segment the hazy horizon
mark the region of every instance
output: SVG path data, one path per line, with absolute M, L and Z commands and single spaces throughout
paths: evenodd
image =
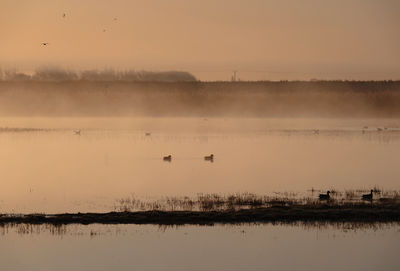
M 39 2 L 0 0 L 0 17 L 2 42 L 0 46 L 0 68 L 15 67 L 24 71 L 31 71 L 42 66 L 57 66 L 68 69 L 102 69 L 107 68 L 158 71 L 178 70 L 188 71 L 202 81 L 229 80 L 234 69 L 241 80 L 293 80 L 326 79 L 371 80 L 400 79 L 400 38 L 397 33 L 400 22 L 400 2 L 392 0 L 378 1 L 369 0 L 333 1 L 275 1 L 253 0 L 188 1 L 176 0 L 130 1 L 118 0 L 111 3 L 104 0 L 71 1 L 62 0 L 54 1 L 44 0 Z

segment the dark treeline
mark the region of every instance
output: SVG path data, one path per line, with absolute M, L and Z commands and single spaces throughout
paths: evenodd
M 0 81 L 0 115 L 7 115 L 96 116 L 113 116 L 134 115 L 157 116 L 203 116 L 282 117 L 400 117 L 400 81 L 310 81 L 250 82 L 143 82 L 111 80 L 106 81 L 74 80 L 53 82 L 29 80 L 31 81 Z
M 30 81 L 53 82 L 61 82 L 82 80 L 85 81 L 116 81 L 139 82 L 147 81 L 158 82 L 179 82 L 196 81 L 196 78 L 188 72 L 178 71 L 155 72 L 147 71 L 137 71 L 133 70 L 117 71 L 112 69 L 98 70 L 91 70 L 75 71 L 58 68 L 40 68 L 35 70 L 32 75 L 15 70 L 17 69 L 0 70 L 0 80 L 5 81 Z

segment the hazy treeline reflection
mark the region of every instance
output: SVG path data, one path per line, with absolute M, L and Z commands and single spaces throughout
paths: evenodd
M 248 82 L 184 82 L 180 80 L 172 82 L 158 82 L 151 80 L 144 82 L 106 79 L 105 81 L 87 80 L 39 81 L 0 81 L 0 115 L 22 115 L 97 116 L 123 116 L 127 115 L 156 116 L 237 116 L 260 117 L 400 117 L 400 81 L 314 81 Z

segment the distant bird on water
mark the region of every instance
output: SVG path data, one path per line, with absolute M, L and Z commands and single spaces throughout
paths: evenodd
M 46 46 L 50 44 L 48 42 L 44 42 L 40 44 L 43 46 Z
M 362 200 L 372 200 L 373 198 L 373 190 L 371 189 L 369 194 L 363 194 L 362 196 Z
M 170 162 L 172 161 L 172 156 L 170 155 L 166 156 L 164 156 L 163 159 L 163 161 Z
M 81 135 L 81 130 L 74 130 L 74 134 L 77 135 Z
M 330 198 L 330 193 L 332 192 L 328 191 L 327 192 L 326 194 L 320 194 L 319 197 L 320 200 L 329 200 Z
M 65 18 L 66 17 L 66 13 L 63 13 L 62 17 Z
M 205 155 L 204 160 L 207 161 L 213 162 L 214 156 L 213 154 L 208 155 L 210 156 L 206 156 Z

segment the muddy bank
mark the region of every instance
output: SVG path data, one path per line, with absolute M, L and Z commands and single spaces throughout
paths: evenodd
M 296 222 L 363 222 L 367 223 L 384 222 L 400 222 L 400 204 L 386 205 L 363 204 L 352 206 L 334 206 L 327 204 L 323 204 L 319 206 L 273 206 L 265 208 L 257 208 L 234 210 L 208 211 L 149 211 L 127 212 L 91 213 L 58 214 L 52 215 L 40 214 L 18 215 L 0 215 L 0 224 L 17 224 L 21 223 L 32 224 L 91 224 L 95 223 L 104 224 L 147 224 L 170 225 L 179 225 L 188 224 L 207 225 L 216 223 L 225 224 L 247 223 Z

